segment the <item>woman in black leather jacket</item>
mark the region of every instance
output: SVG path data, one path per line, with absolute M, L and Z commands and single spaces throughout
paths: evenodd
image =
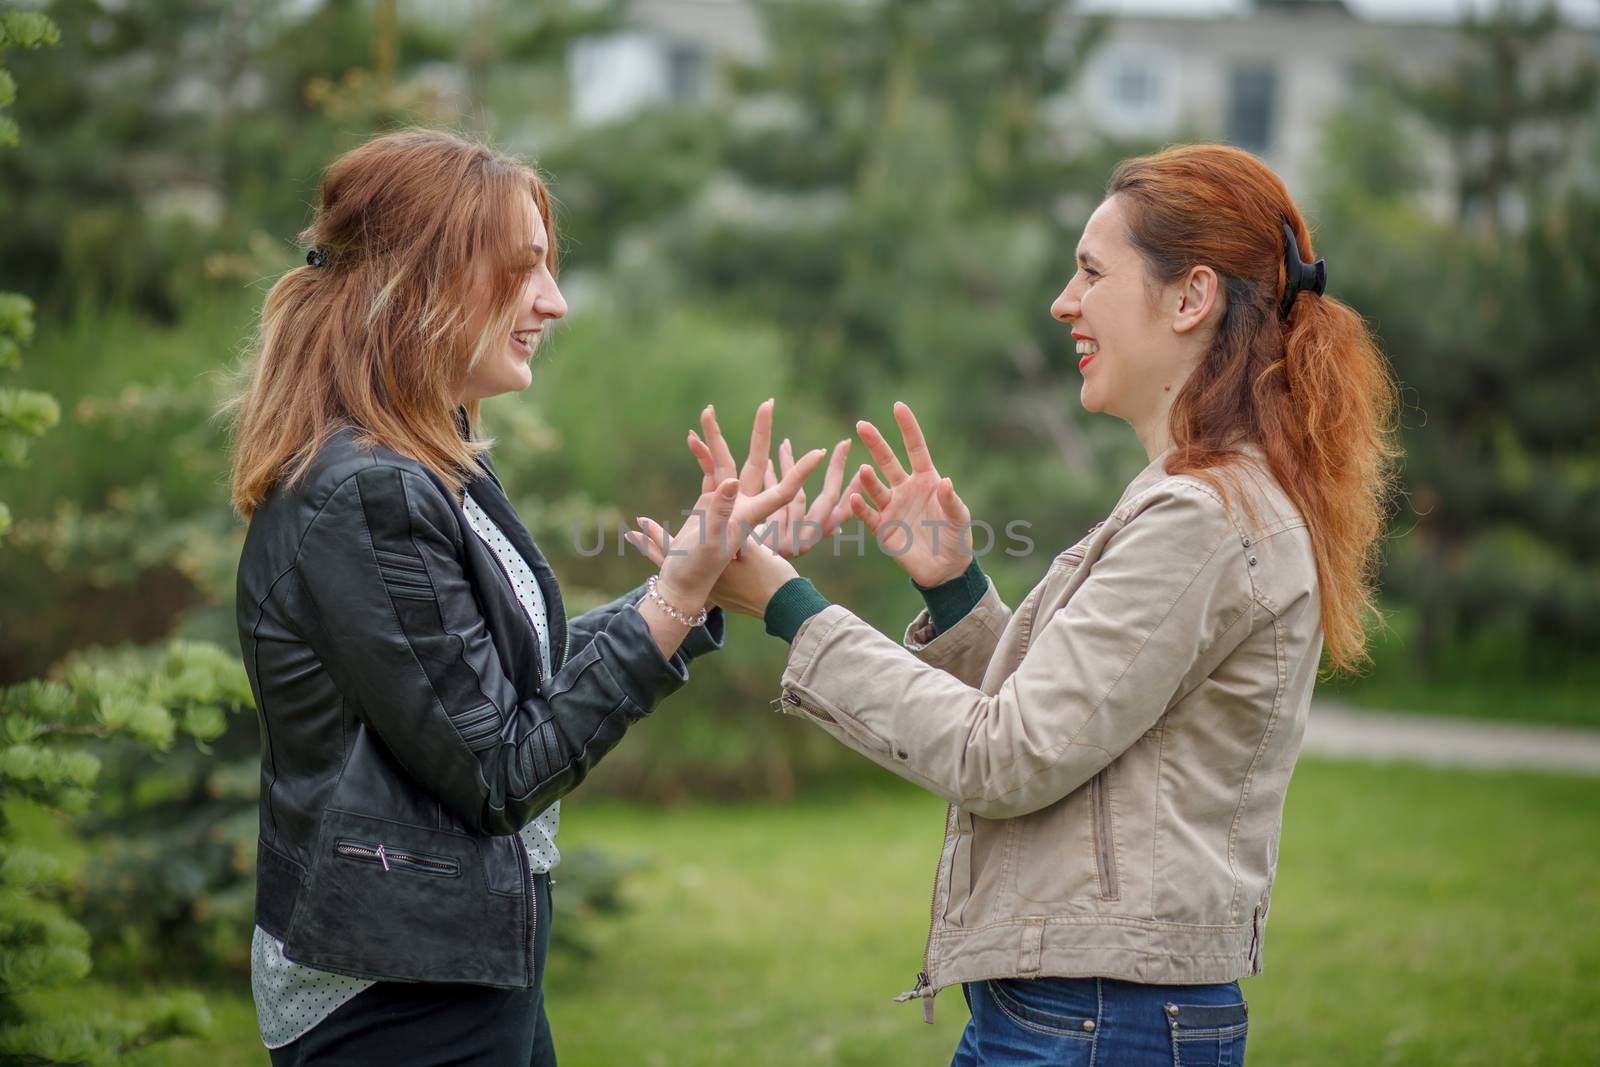
M 544 327 L 563 316 L 547 190 L 535 172 L 513 159 L 447 133 L 410 129 L 375 139 L 334 161 L 324 178 L 306 265 L 284 274 L 266 299 L 250 379 L 234 402 L 233 504 L 250 523 L 237 577 L 239 639 L 257 704 L 263 744 L 253 985 L 263 1037 L 274 1064 L 397 1063 L 555 1064 L 540 986 L 548 937 L 556 804 L 636 721 L 687 680 L 689 660 L 722 644 L 722 619 L 706 598 L 746 531 L 790 500 L 823 454 L 811 452 L 777 485 L 764 489 L 772 403 L 760 409 L 741 476 L 706 485 L 659 576 L 612 602 L 568 621 L 554 575 L 507 499 L 476 428 L 482 398 L 525 388 Z

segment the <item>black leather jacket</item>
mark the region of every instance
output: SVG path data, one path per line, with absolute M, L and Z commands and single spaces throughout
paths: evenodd
M 320 969 L 375 979 L 461 982 L 517 989 L 537 985 L 533 944 L 538 921 L 529 858 L 517 831 L 576 785 L 631 725 L 686 681 L 689 658 L 722 645 L 722 619 L 719 611 L 669 660 L 662 655 L 634 606 L 641 589 L 569 621 L 552 570 L 517 517 L 488 461 L 467 490 L 532 567 L 548 608 L 554 678 L 543 678 L 535 638 L 504 569 L 474 533 L 447 487 L 418 462 L 385 450 L 365 450 L 346 429 L 321 449 L 308 476 L 289 491 L 274 491 L 251 519 L 238 571 L 238 624 L 243 657 L 257 704 L 262 740 L 256 922 L 284 944 L 287 958 Z

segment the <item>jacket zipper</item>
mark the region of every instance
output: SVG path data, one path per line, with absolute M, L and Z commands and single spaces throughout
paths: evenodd
M 381 843 L 373 846 L 343 840 L 335 845 L 336 854 L 353 858 L 378 861 L 386 872 L 392 869 L 388 861 L 393 860 L 399 864 L 418 867 L 427 873 L 456 874 L 460 867 L 453 862 L 442 861 L 402 851 L 389 850 Z
M 512 835 L 516 840 L 523 859 L 521 866 L 526 891 L 527 915 L 526 959 L 529 989 L 533 987 L 535 976 L 535 948 L 538 917 L 531 854 L 519 833 Z M 486 544 L 489 554 L 515 596 L 515 585 L 499 556 L 492 547 Z M 538 687 L 546 680 L 541 658 L 536 647 L 533 666 Z M 571 645 L 571 623 L 569 618 L 565 624 L 566 639 L 560 653 L 564 661 Z M 552 649 L 552 669 L 558 672 L 563 664 L 555 664 Z M 518 607 L 523 616 L 527 617 L 527 612 L 518 598 Z M 536 630 L 534 636 L 537 645 L 538 634 Z M 546 608 L 548 626 L 548 600 Z M 533 623 L 529 620 L 530 629 Z
M 535 979 L 535 950 L 538 915 L 536 905 L 534 878 L 531 868 L 531 856 L 520 834 L 514 834 L 523 858 L 521 868 L 526 887 L 527 912 L 528 917 L 526 942 L 527 958 L 528 988 L 533 988 Z
M 930 916 L 928 936 L 925 946 L 924 957 L 924 969 L 918 975 L 922 990 L 924 1023 L 932 1025 L 934 1012 L 934 991 L 931 987 L 931 948 L 937 916 L 937 905 L 940 865 L 936 865 L 930 899 Z M 952 804 L 947 810 L 945 831 L 941 845 L 940 855 L 941 859 L 950 841 L 951 829 L 955 822 L 955 808 Z
M 1119 889 L 1116 878 L 1115 859 L 1111 833 L 1111 816 L 1109 790 L 1104 780 L 1106 772 L 1102 770 L 1091 781 L 1091 796 L 1100 893 L 1103 900 L 1116 900 L 1119 896 Z
M 931 987 L 931 948 L 937 917 L 937 903 L 940 868 L 936 867 L 931 893 L 929 930 L 923 958 L 924 969 L 918 972 L 913 989 L 895 997 L 895 1002 L 900 1003 L 919 997 L 923 999 L 924 1022 L 929 1024 L 933 1022 L 935 993 Z M 954 821 L 955 808 L 952 804 L 947 810 L 944 840 L 940 852 L 941 860 L 950 839 L 950 828 Z

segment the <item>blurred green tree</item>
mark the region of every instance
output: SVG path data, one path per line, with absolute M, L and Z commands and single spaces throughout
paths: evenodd
M 68 913 L 66 899 L 82 882 L 83 860 L 61 836 L 65 818 L 86 812 L 100 763 L 90 749 L 95 740 L 121 737 L 140 744 L 169 745 L 178 728 L 199 737 L 217 728 L 220 716 L 195 705 L 176 720 L 169 708 L 190 698 L 205 698 L 205 681 L 180 666 L 191 650 L 175 646 L 169 659 L 148 676 L 89 674 L 69 669 L 62 680 L 30 682 L 0 689 L 0 1060 L 31 1064 L 156 1063 L 151 1046 L 170 1036 L 203 1034 L 210 1020 L 197 994 L 172 994 L 149 1000 L 119 1017 L 86 1009 L 66 996 L 90 971 L 89 935 Z M 29 438 L 45 431 L 56 419 L 54 400 L 42 392 L 0 391 L 0 463 L 21 465 Z M 12 371 L 20 361 L 19 347 L 31 338 L 31 304 L 17 294 L 0 294 L 0 366 Z M 0 12 L 0 50 L 56 45 L 60 31 L 38 12 Z M 16 145 L 18 129 L 8 116 L 0 116 L 0 144 Z M 15 87 L 11 76 L 0 67 L 0 107 L 13 101 Z
M 1600 81 L 1600 59 L 1581 51 L 1564 57 L 1553 51 L 1565 22 L 1557 5 L 1549 0 L 1501 0 L 1482 14 L 1469 9 L 1459 24 L 1466 46 L 1453 69 L 1426 79 L 1398 78 L 1396 84 L 1401 101 L 1421 115 L 1452 147 L 1459 213 L 1464 222 L 1479 218 L 1495 236 L 1507 230 L 1507 213 L 1521 200 L 1537 199 L 1544 189 L 1571 179 L 1575 130 L 1592 123 Z
M 1600 197 L 1580 184 L 1556 185 L 1536 154 L 1518 155 L 1515 146 L 1539 143 L 1538 132 L 1556 122 L 1578 142 L 1596 136 L 1594 63 L 1580 58 L 1563 81 L 1549 71 L 1531 97 L 1527 71 L 1556 25 L 1549 10 L 1521 22 L 1502 11 L 1492 20 L 1467 20 L 1465 31 L 1487 56 L 1422 89 L 1382 76 L 1326 130 L 1317 253 L 1354 268 L 1334 272 L 1335 292 L 1372 319 L 1407 391 L 1405 506 L 1396 518 L 1383 584 L 1409 646 L 1403 660 L 1419 684 L 1431 679 L 1514 701 L 1517 679 L 1538 678 L 1532 699 L 1546 702 L 1542 714 L 1593 719 L 1578 691 L 1600 628 L 1600 449 L 1592 406 L 1600 385 L 1594 338 L 1600 330 Z M 1475 164 L 1468 160 L 1461 193 L 1471 225 L 1442 220 L 1424 208 L 1411 139 L 1416 124 L 1447 140 L 1482 134 L 1493 147 Z M 1565 691 L 1571 696 L 1552 708 L 1549 695 Z M 1502 207 L 1520 202 L 1516 223 Z M 1402 667 L 1379 662 L 1380 675 Z
M 5 860 L 0 865 L 0 1060 L 34 1064 L 160 1063 L 154 1044 L 169 1037 L 201 1035 L 210 1030 L 210 1015 L 198 993 L 180 991 L 158 994 L 120 1012 L 91 1010 L 70 993 L 91 971 L 90 935 L 80 921 L 82 895 L 103 876 L 97 832 L 103 835 L 95 790 L 104 759 L 170 749 L 180 733 L 202 743 L 223 733 L 228 709 L 249 703 L 249 689 L 238 661 L 215 647 L 176 642 L 159 651 L 82 654 L 64 662 L 51 678 L 0 688 L 0 842 Z M 167 868 L 182 868 L 191 857 L 169 853 L 151 860 Z M 124 913 L 138 909 L 140 896 L 119 902 Z M 87 823 L 88 834 L 76 836 L 74 822 Z
M 30 441 L 58 423 L 60 408 L 52 396 L 37 390 L 7 387 L 0 389 L 0 465 L 17 468 L 25 464 Z M 23 348 L 32 340 L 34 330 L 33 303 L 28 297 L 12 292 L 0 292 L 0 374 L 19 370 Z M 4 12 L 0 14 L 0 58 L 10 48 L 30 50 L 59 44 L 59 29 L 45 16 L 27 12 Z M 14 119 L 0 111 L 0 148 L 14 148 L 19 142 L 19 129 Z M 0 109 L 10 108 L 16 98 L 16 82 L 5 66 L 0 66 Z M 0 540 L 4 539 L 11 525 L 10 512 L 4 501 L 0 501 Z

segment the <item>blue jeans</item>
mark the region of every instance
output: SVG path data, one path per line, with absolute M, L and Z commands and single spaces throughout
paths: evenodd
M 962 986 L 972 1016 L 952 1059 L 952 1067 L 1238 1067 L 1243 1064 L 1247 1029 L 1247 1009 L 1237 983 L 1198 985 L 1156 985 L 1098 978 L 1039 978 L 978 981 Z

